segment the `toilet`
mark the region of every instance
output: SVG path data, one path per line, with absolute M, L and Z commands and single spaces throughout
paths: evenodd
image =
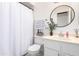
M 41 45 L 37 44 L 35 44 L 31 45 L 28 49 L 28 54 L 32 56 L 35 56 L 39 54 L 40 52 Z

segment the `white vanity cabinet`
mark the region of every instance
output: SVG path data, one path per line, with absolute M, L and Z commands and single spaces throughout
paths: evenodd
M 55 41 L 53 37 L 53 39 L 49 39 L 37 37 L 35 37 L 35 43 L 40 44 L 44 44 L 44 56 L 79 56 L 79 44 L 75 42 L 74 43 L 62 41 L 56 40 Z M 60 39 L 60 38 L 59 37 L 59 39 Z M 64 40 L 64 39 L 63 38 L 63 40 Z

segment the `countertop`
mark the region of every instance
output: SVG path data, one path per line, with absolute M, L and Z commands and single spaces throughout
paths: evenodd
M 69 38 L 65 37 L 53 36 L 36 36 L 34 37 L 42 38 L 50 40 L 60 41 L 65 42 L 72 43 L 79 44 L 79 38 L 73 37 L 67 37 Z

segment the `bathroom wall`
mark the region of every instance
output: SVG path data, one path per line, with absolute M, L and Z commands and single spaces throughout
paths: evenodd
M 77 2 L 61 2 L 57 3 L 49 2 L 39 2 L 35 3 L 34 16 L 35 21 L 38 20 L 43 20 L 48 19 L 49 20 L 50 18 L 50 14 L 52 10 L 56 7 L 60 5 L 69 5 L 70 6 L 74 9 L 75 13 L 75 18 L 73 22 L 69 25 L 65 27 L 60 28 L 56 28 L 56 30 L 54 30 L 54 34 L 55 33 L 63 32 L 64 33 L 68 31 L 70 34 L 74 34 L 74 32 L 75 34 L 74 29 L 78 28 L 76 29 L 79 29 L 79 19 L 78 21 L 79 17 L 79 3 Z M 44 33 L 44 35 L 49 35 L 49 31 L 48 26 L 45 22 Z M 36 30 L 35 28 L 35 32 L 36 34 Z

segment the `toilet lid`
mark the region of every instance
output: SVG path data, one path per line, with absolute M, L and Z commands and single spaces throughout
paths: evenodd
M 38 51 L 40 49 L 40 45 L 34 44 L 35 45 L 30 46 L 28 50 L 31 51 Z

